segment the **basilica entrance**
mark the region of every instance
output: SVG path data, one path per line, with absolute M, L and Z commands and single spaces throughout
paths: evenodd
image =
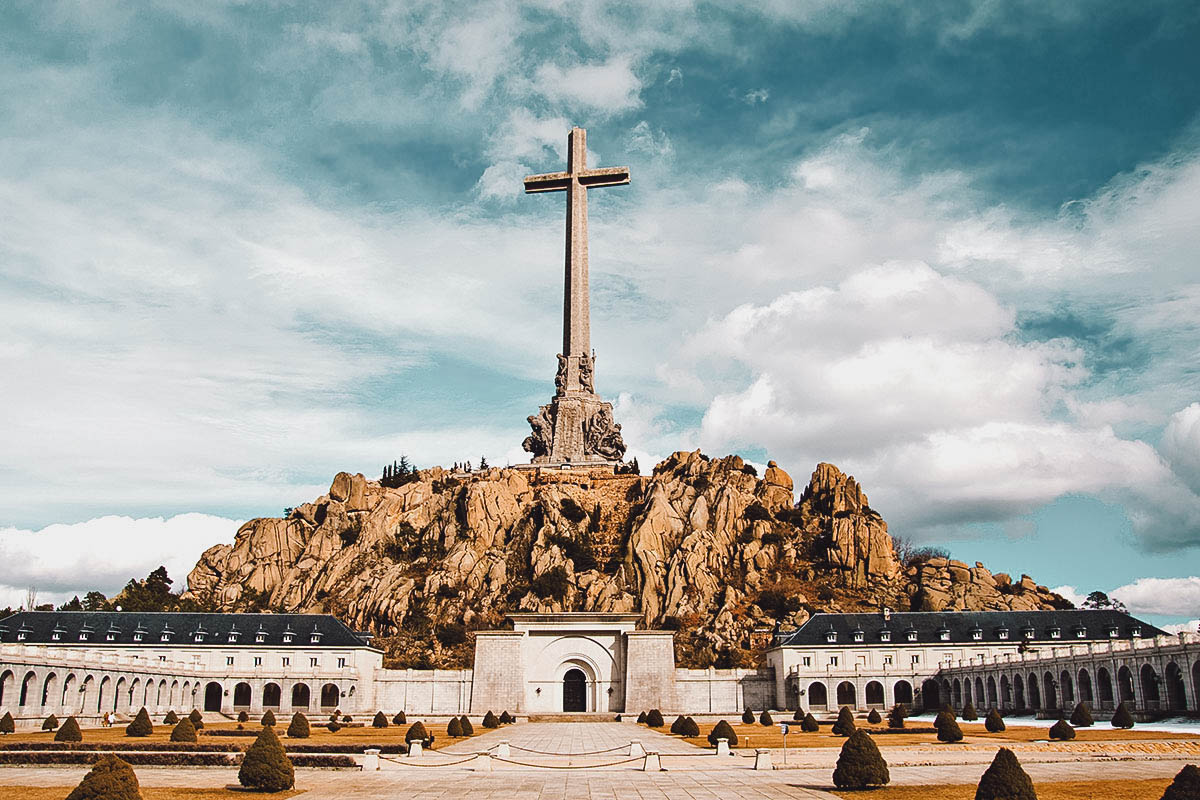
M 572 668 L 566 672 L 563 678 L 563 712 L 586 712 L 586 677 L 580 669 Z

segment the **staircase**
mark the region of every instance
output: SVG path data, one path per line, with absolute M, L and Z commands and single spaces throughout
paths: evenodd
M 615 722 L 616 712 L 585 713 L 567 712 L 560 713 L 551 713 L 531 714 L 527 717 L 529 722 Z

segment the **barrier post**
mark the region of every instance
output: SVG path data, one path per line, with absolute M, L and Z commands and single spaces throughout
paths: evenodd
M 423 743 L 419 740 L 416 740 L 408 742 L 408 756 L 411 758 L 421 757 L 423 752 Z
M 644 756 L 646 752 L 640 740 L 631 740 L 629 748 L 629 756 L 632 757 Z
M 716 754 L 719 756 L 725 756 L 730 755 L 729 740 L 726 738 L 718 738 L 717 743 Z
M 649 751 L 644 754 L 643 771 L 650 772 L 654 772 L 663 770 L 662 769 L 658 752 Z
M 377 748 L 368 748 L 364 750 L 364 755 L 362 767 L 363 771 L 378 771 L 380 768 L 379 755 L 381 750 Z
M 496 755 L 504 759 L 510 758 L 510 746 L 508 740 L 502 740 L 496 747 Z
M 760 748 L 756 750 L 754 770 L 772 770 L 773 768 L 770 749 Z

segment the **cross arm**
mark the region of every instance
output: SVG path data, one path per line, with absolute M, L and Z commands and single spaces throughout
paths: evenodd
M 524 180 L 525 193 L 563 191 L 568 188 L 573 177 L 578 179 L 580 184 L 586 187 L 593 187 L 623 185 L 630 183 L 630 175 L 628 167 L 611 167 L 584 170 L 575 173 L 567 172 L 560 172 L 526 176 Z
M 603 186 L 624 185 L 630 183 L 630 173 L 628 167 L 611 167 L 609 168 L 599 168 L 586 170 L 578 173 L 578 178 L 581 184 L 588 187 L 597 186 Z
M 537 175 L 531 175 L 524 178 L 525 193 L 551 192 L 556 191 L 565 191 L 571 183 L 571 175 L 567 172 L 559 172 Z

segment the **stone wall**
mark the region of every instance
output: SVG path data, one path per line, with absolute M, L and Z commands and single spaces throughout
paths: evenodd
M 774 671 L 770 668 L 758 670 L 742 669 L 681 669 L 675 669 L 675 682 L 676 702 L 672 709 L 680 713 L 693 714 L 711 713 L 716 714 L 740 714 L 747 706 L 757 712 L 769 708 L 776 708 Z
M 626 634 L 626 674 L 625 712 L 634 713 L 655 708 L 668 709 L 676 707 L 675 684 L 674 640 L 671 632 L 661 631 L 631 631 Z
M 514 713 L 523 709 L 526 681 L 522 650 L 524 635 L 518 632 L 496 631 L 494 632 L 478 632 L 475 646 L 474 675 L 479 677 L 470 694 L 470 705 L 473 713 L 485 713 L 489 709 L 498 714 L 503 710 L 509 710 Z
M 471 713 L 472 670 L 383 670 L 376 671 L 374 684 L 376 709 L 381 710 L 390 715 L 403 710 L 407 716 L 434 715 L 455 715 Z

